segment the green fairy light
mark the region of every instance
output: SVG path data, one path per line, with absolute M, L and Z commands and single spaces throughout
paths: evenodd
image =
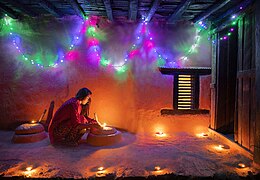
M 42 67 L 40 68 L 49 67 L 57 67 L 58 63 L 63 63 L 64 61 L 64 56 L 59 57 L 59 56 L 50 52 L 43 53 L 42 51 L 30 55 L 26 54 L 21 50 L 23 49 L 19 47 L 20 43 L 19 39 L 21 35 L 26 35 L 26 31 L 23 31 L 25 30 L 20 28 L 24 26 L 22 26 L 16 21 L 9 17 L 10 16 L 5 15 L 4 20 L 1 20 L 1 21 L 3 25 L 2 32 L 1 30 L 0 35 L 5 35 L 9 34 L 12 39 L 12 43 L 18 52 L 19 54 L 17 58 L 37 67 Z M 70 45 L 69 49 L 72 50 L 75 46 L 74 41 L 74 43 Z M 79 38 L 78 36 L 75 38 L 77 42 Z M 82 24 L 84 24 L 83 21 Z
M 165 59 L 161 58 L 158 58 L 157 61 L 157 66 L 161 66 L 165 65 L 166 62 Z
M 239 18 L 237 17 L 234 21 L 233 20 L 229 26 L 232 28 L 229 28 L 228 32 L 218 39 L 221 40 L 227 40 L 228 38 L 227 37 L 232 35 L 233 30 L 234 32 L 235 25 L 236 25 Z M 235 16 L 232 16 L 232 20 L 233 18 Z
M 117 73 L 122 73 L 126 72 L 127 68 L 125 65 L 123 66 L 119 66 L 115 67 L 117 66 L 113 67 L 116 69 Z
M 96 27 L 90 26 L 89 26 L 87 30 L 87 36 L 90 37 L 95 37 L 95 33 L 96 35 L 95 30 L 96 32 L 95 28 Z
M 100 62 L 102 66 L 106 66 L 105 67 L 109 65 L 110 64 L 110 60 L 108 60 L 103 57 L 102 57 Z

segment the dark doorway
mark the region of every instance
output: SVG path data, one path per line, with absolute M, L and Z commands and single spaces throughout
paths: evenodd
M 218 49 L 218 53 L 217 61 L 216 66 L 217 64 L 216 75 L 216 114 L 215 129 L 219 132 L 225 134 L 229 134 L 233 135 L 234 133 L 235 108 L 236 90 L 237 65 L 238 53 L 238 34 L 237 25 L 235 26 L 229 27 L 219 32 Z

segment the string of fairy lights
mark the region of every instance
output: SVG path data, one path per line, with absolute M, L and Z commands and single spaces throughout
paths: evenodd
M 20 44 L 20 38 L 18 34 L 14 32 L 14 29 L 12 25 L 14 20 L 6 15 L 5 14 L 4 19 L 5 27 L 6 25 L 9 29 L 9 34 L 12 40 L 12 43 L 15 48 L 25 62 L 29 62 L 31 64 L 41 68 L 54 67 L 54 68 L 58 66 L 59 63 L 63 63 L 65 58 L 65 53 L 63 52 L 58 53 L 58 55 L 57 59 L 53 62 L 47 65 L 44 65 L 41 60 L 37 59 L 33 59 L 29 54 L 26 54 Z M 75 35 L 72 39 L 72 41 L 68 49 L 71 50 L 73 50 L 79 41 L 79 35 L 81 31 L 82 30 L 79 30 L 77 35 Z M 79 29 L 82 29 L 82 25 L 81 28 Z M 84 24 L 84 22 L 81 23 Z
M 131 46 L 127 51 L 127 52 L 124 59 L 121 63 L 113 64 L 112 65 L 111 60 L 103 59 L 102 60 L 101 64 L 103 64 L 105 66 L 111 66 L 117 70 L 118 71 L 124 72 L 127 69 L 126 66 L 129 60 L 133 58 L 136 53 L 135 52 L 143 46 L 147 46 L 149 50 L 155 54 L 158 64 L 164 64 L 167 60 L 168 58 L 160 53 L 158 49 L 155 48 L 154 41 L 153 42 L 154 39 L 151 34 L 151 33 L 148 28 L 148 24 L 147 22 L 143 22 L 139 25 L 138 29 L 138 33 L 134 43 Z
M 229 29 L 227 33 L 219 38 L 221 40 L 227 40 L 229 36 L 231 36 L 235 29 L 235 27 L 237 23 L 238 19 L 236 15 L 232 15 L 231 20 L 232 18 L 232 21 L 230 25 L 231 28 Z
M 9 34 L 12 40 L 12 44 L 19 53 L 24 61 L 41 68 L 55 68 L 60 64 L 64 63 L 65 59 L 66 59 L 65 55 L 74 49 L 79 44 L 81 37 L 80 37 L 85 26 L 87 27 L 86 35 L 90 43 L 89 50 L 90 52 L 95 54 L 97 61 L 99 61 L 102 66 L 115 68 L 114 69 L 119 72 L 125 72 L 127 69 L 127 65 L 130 59 L 134 58 L 135 51 L 140 48 L 144 46 L 148 46 L 150 51 L 153 52 L 156 57 L 157 63 L 159 65 L 163 65 L 167 62 L 168 65 L 173 66 L 176 62 L 176 60 L 169 61 L 166 55 L 162 54 L 159 50 L 155 45 L 154 39 L 151 34 L 148 27 L 148 23 L 144 21 L 138 26 L 139 30 L 134 42 L 130 48 L 126 52 L 124 58 L 120 63 L 112 63 L 113 61 L 102 56 L 102 50 L 99 42 L 96 28 L 96 24 L 91 22 L 91 18 L 86 18 L 86 20 L 81 22 L 81 26 L 77 32 L 77 34 L 73 36 L 72 41 L 67 51 L 68 52 L 63 51 L 57 55 L 57 57 L 55 61 L 48 64 L 43 64 L 41 60 L 34 59 L 28 54 L 26 54 L 21 45 L 19 38 L 20 38 L 18 34 L 14 32 L 13 23 L 13 19 L 5 15 L 4 20 L 4 25 L 9 28 Z M 200 36 L 201 28 L 196 28 L 196 32 L 194 42 L 188 50 L 183 56 L 176 59 L 179 60 L 188 60 L 189 55 L 195 52 L 199 46 L 201 37 Z M 207 29 L 206 25 L 202 23 L 198 23 L 203 29 Z

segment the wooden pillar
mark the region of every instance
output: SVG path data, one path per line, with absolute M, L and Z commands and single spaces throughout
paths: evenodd
M 211 113 L 210 128 L 215 129 L 216 129 L 215 115 L 216 111 L 216 70 L 217 56 L 218 50 L 217 52 L 218 42 L 218 35 L 216 34 L 213 35 L 212 39 L 215 43 L 212 44 L 212 63 L 211 67 L 212 71 L 211 76 L 212 78 L 210 86 L 211 90 L 211 107 L 210 111 Z
M 199 109 L 199 102 L 200 88 L 200 78 L 198 74 L 195 74 L 193 78 L 194 78 L 195 85 L 194 89 L 195 93 L 194 98 L 194 103 L 195 107 L 192 108 Z
M 255 74 L 256 74 L 256 97 L 255 96 L 256 102 L 256 122 L 255 126 L 256 126 L 255 138 L 254 157 L 254 162 L 260 165 L 260 107 L 260 83 L 260 10 L 259 12 L 260 6 L 260 1 L 255 1 L 255 54 L 256 70 Z
M 174 74 L 174 78 L 173 91 L 173 109 L 177 110 L 178 108 L 178 79 L 179 75 L 177 73 L 175 76 Z

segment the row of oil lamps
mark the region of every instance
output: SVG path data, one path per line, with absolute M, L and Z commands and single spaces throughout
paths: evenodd
M 104 167 L 101 167 L 97 168 L 97 171 L 96 176 L 99 177 L 105 176 L 106 172 Z M 26 177 L 30 177 L 32 173 L 34 173 L 35 169 L 34 171 L 32 167 L 27 167 L 25 173 L 24 173 Z M 222 145 L 217 145 L 219 146 L 215 146 L 216 151 L 217 150 L 220 150 L 229 149 L 229 147 Z M 158 132 L 157 133 L 156 131 L 155 136 L 162 138 L 160 137 L 164 137 L 168 136 L 164 133 L 160 131 Z M 201 134 L 197 134 L 197 137 L 203 138 L 201 137 L 206 137 L 209 135 L 206 133 L 199 133 Z M 160 166 L 155 166 L 154 169 L 155 172 L 161 172 L 161 170 L 162 170 Z M 242 163 L 240 163 L 236 166 L 239 168 L 246 168 L 246 165 Z M 37 123 L 37 121 L 31 121 L 32 124 Z M 106 127 L 106 124 L 104 123 L 105 124 L 101 125 L 103 128 Z

